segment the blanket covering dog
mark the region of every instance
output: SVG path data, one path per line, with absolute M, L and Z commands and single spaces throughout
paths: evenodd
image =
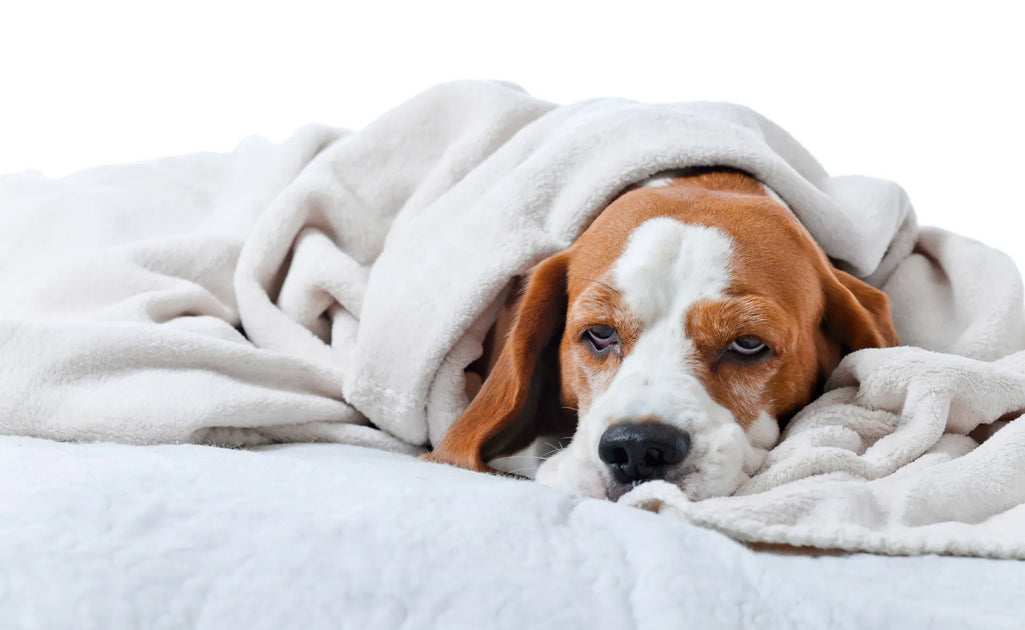
M 759 472 L 734 496 L 689 503 L 675 487 L 659 482 L 641 485 L 622 501 L 719 529 L 741 540 L 900 554 L 939 553 L 1025 558 L 1025 422 L 1011 423 L 980 444 L 965 434 L 1025 407 L 1025 323 L 1021 277 L 1008 256 L 940 229 L 918 229 L 911 206 L 898 185 L 865 177 L 830 177 L 790 135 L 748 108 L 714 103 L 648 105 L 609 98 L 556 107 L 507 84 L 467 82 L 440 86 L 411 99 L 357 133 L 310 126 L 280 145 L 249 139 L 228 155 L 190 155 L 140 164 L 92 169 L 56 181 L 26 172 L 0 177 L 0 432 L 66 440 L 113 440 L 133 443 L 188 442 L 247 445 L 278 441 L 330 440 L 414 453 L 441 436 L 466 405 L 463 370 L 476 358 L 511 279 L 572 242 L 604 206 L 629 185 L 665 170 L 717 164 L 750 172 L 782 197 L 837 265 L 887 291 L 903 348 L 861 351 L 846 358 L 827 384 L 827 392 L 795 418 Z

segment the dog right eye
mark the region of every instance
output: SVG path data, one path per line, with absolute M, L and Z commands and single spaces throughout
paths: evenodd
M 619 342 L 618 332 L 614 329 L 608 326 L 603 325 L 587 329 L 584 336 L 586 340 L 596 352 L 601 353 Z

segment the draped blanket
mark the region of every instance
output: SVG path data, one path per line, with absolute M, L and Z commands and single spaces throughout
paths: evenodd
M 249 139 L 227 154 L 199 154 L 89 170 L 55 181 L 31 172 L 0 176 L 0 433 L 65 440 L 248 445 L 281 441 L 333 441 L 415 453 L 436 440 L 465 407 L 464 369 L 475 360 L 511 279 L 570 243 L 625 188 L 663 170 L 712 165 L 743 169 L 781 196 L 836 264 L 888 292 L 902 348 L 856 352 L 843 361 L 820 398 L 795 418 L 762 469 L 734 496 L 691 503 L 667 483 L 642 484 L 623 501 L 712 527 L 744 540 L 905 554 L 935 552 L 1025 558 L 1025 422 L 1011 423 L 979 445 L 977 428 L 1025 409 L 1025 321 L 1021 277 L 1008 256 L 940 229 L 919 229 L 904 191 L 891 182 L 864 177 L 830 177 L 788 133 L 747 108 L 725 103 L 643 104 L 609 98 L 556 107 L 507 84 L 467 82 L 438 86 L 406 102 L 357 133 L 310 126 L 281 144 Z

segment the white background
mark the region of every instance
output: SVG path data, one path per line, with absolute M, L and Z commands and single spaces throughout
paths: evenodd
M 908 189 L 922 222 L 956 230 L 1007 251 L 1025 268 L 1023 171 L 1025 139 L 1025 43 L 1019 11 L 1012 2 L 927 2 L 788 3 L 703 0 L 699 2 L 485 2 L 218 2 L 7 2 L 0 3 L 0 173 L 31 168 L 56 176 L 87 166 L 200 150 L 228 150 L 244 136 L 258 133 L 279 141 L 309 120 L 357 129 L 385 110 L 433 83 L 460 78 L 500 78 L 518 83 L 537 96 L 561 103 L 603 95 L 652 101 L 729 100 L 749 105 L 781 124 L 809 148 L 832 173 L 861 173 L 894 179 Z

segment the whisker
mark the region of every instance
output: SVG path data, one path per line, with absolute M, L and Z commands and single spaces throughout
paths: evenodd
M 543 446 L 548 450 L 542 451 L 546 454 L 541 459 L 545 459 L 549 458 L 563 449 L 563 447 L 557 442 L 554 443 L 549 441 L 544 441 Z
M 511 474 L 523 476 L 528 476 L 527 473 L 536 473 L 536 468 L 526 467 L 524 468 L 518 468 L 510 470 L 509 473 Z
M 517 460 L 524 459 L 538 461 L 542 461 L 546 458 L 536 455 L 523 454 L 521 455 L 512 455 L 502 456 L 494 459 L 498 461 Z

